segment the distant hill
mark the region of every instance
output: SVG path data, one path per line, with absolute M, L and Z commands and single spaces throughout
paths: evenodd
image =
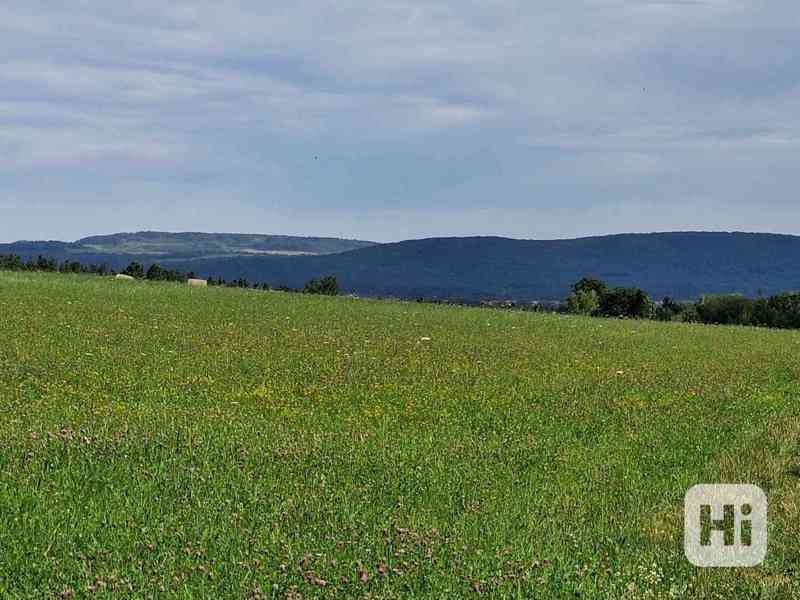
M 613 285 L 640 286 L 657 298 L 668 295 L 681 299 L 694 299 L 705 293 L 740 293 L 750 296 L 800 289 L 800 236 L 744 233 L 673 233 L 629 234 L 554 241 L 519 240 L 496 237 L 434 238 L 387 244 L 326 238 L 302 238 L 229 234 L 170 234 L 147 232 L 86 238 L 72 244 L 60 242 L 22 242 L 0 245 L 0 254 L 15 253 L 25 256 L 44 254 L 62 259 L 66 257 L 88 263 L 104 263 L 119 269 L 135 258 L 146 265 L 155 262 L 202 275 L 235 279 L 242 276 L 254 281 L 300 288 L 309 278 L 335 273 L 345 290 L 364 295 L 477 300 L 485 298 L 510 298 L 523 301 L 561 299 L 567 295 L 570 285 L 583 276 L 600 277 Z M 274 255 L 270 253 L 315 253 L 311 255 Z
M 89 263 L 105 263 L 116 269 L 134 260 L 148 263 L 186 259 L 268 255 L 320 255 L 343 252 L 373 246 L 375 242 L 334 238 L 247 234 L 211 233 L 172 233 L 147 231 L 87 237 L 71 243 L 48 241 L 23 241 L 0 245 L 0 254 L 15 254 L 26 257 L 34 257 L 40 254 L 63 260 L 69 259 Z
M 785 235 L 738 233 L 698 233 L 629 234 L 554 241 L 517 240 L 497 237 L 438 238 L 379 245 L 334 255 L 285 257 L 266 256 L 223 259 L 201 259 L 180 263 L 182 267 L 204 274 L 232 278 L 243 276 L 253 281 L 298 287 L 310 278 L 328 274 L 336 274 L 345 290 L 365 295 L 380 295 L 413 298 L 418 296 L 475 300 L 485 298 L 511 298 L 519 300 L 563 299 L 572 283 L 584 276 L 596 276 L 614 285 L 640 286 L 657 298 L 668 295 L 681 299 L 694 299 L 705 293 L 740 293 L 751 296 L 800 289 L 800 237 Z
M 179 257 L 184 256 L 192 257 L 222 255 L 295 254 L 309 254 L 314 255 L 339 253 L 375 245 L 375 242 L 334 238 L 306 237 L 275 235 L 217 233 L 172 233 L 147 231 L 134 233 L 121 233 L 83 238 L 74 243 L 83 251 L 119 254 Z

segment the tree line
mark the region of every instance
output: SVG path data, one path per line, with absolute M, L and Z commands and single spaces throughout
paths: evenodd
M 73 261 L 67 260 L 59 262 L 52 258 L 39 255 L 36 259 L 23 260 L 20 256 L 14 255 L 0 255 L 0 270 L 15 271 L 38 271 L 45 272 L 78 273 L 105 275 L 113 274 L 113 272 L 106 264 L 96 265 L 84 265 L 77 261 Z
M 255 282 L 250 282 L 247 278 L 243 277 L 228 281 L 220 277 L 211 277 L 207 279 L 208 285 L 214 286 L 268 291 L 274 289 L 278 291 L 293 292 L 300 292 L 308 294 L 325 295 L 338 295 L 340 291 L 336 277 L 331 275 L 316 279 L 309 280 L 301 290 L 285 286 L 280 286 L 273 288 L 269 283 Z M 184 281 L 195 277 L 194 272 L 184 273 L 178 271 L 165 269 L 154 263 L 145 271 L 141 264 L 134 260 L 122 273 L 138 279 L 143 279 L 161 281 Z
M 303 293 L 307 294 L 337 296 L 340 292 L 340 290 L 336 276 L 329 275 L 324 277 L 312 279 L 305 283 L 304 287 L 300 289 L 293 288 L 286 286 L 273 287 L 267 283 L 250 282 L 247 278 L 241 277 L 235 280 L 227 281 L 221 277 L 208 279 L 208 284 L 212 286 L 230 287 L 268 291 L 273 290 L 285 292 Z
M 566 301 L 560 305 L 532 305 L 526 309 L 548 310 L 595 317 L 645 319 L 665 321 L 730 325 L 741 325 L 788 329 L 800 329 L 800 292 L 788 292 L 765 298 L 752 299 L 741 295 L 705 295 L 695 302 L 679 301 L 667 296 L 657 303 L 642 289 L 629 287 L 612 287 L 602 280 L 586 277 L 574 284 Z M 24 260 L 18 255 L 0 255 L 0 270 L 116 275 L 116 271 L 103 264 L 84 265 L 77 261 L 66 260 L 60 262 L 45 256 Z M 273 290 L 320 295 L 337 295 L 341 292 L 336 277 L 330 275 L 309 280 L 301 290 L 279 285 L 274 288 L 267 283 L 251 282 L 242 277 L 228 281 L 220 277 L 207 279 L 208 285 L 261 290 Z M 168 269 L 154 263 L 146 269 L 138 261 L 132 261 L 121 273 L 141 280 L 182 282 L 195 277 L 194 273 Z M 483 306 L 499 308 L 527 308 L 510 301 L 483 302 Z
M 637 288 L 611 287 L 601 280 L 593 278 L 583 278 L 575 284 L 565 304 L 567 312 L 586 316 L 643 319 L 710 324 L 754 326 L 787 329 L 800 329 L 800 292 L 788 292 L 765 298 L 752 299 L 741 295 L 705 295 L 695 302 L 680 301 L 667 297 L 656 303 L 642 290 Z
M 117 275 L 116 271 L 103 264 L 84 265 L 77 261 L 64 260 L 60 262 L 46 256 L 39 256 L 35 259 L 24 260 L 18 255 L 0 255 L 0 270 L 13 271 L 26 271 L 104 275 Z M 321 295 L 338 295 L 340 291 L 336 277 L 331 275 L 309 280 L 301 290 L 282 286 L 274 288 L 266 283 L 252 282 L 243 277 L 228 281 L 220 277 L 211 277 L 207 281 L 210 286 L 217 286 L 261 290 L 267 291 L 273 289 L 280 291 L 293 292 Z M 196 276 L 193 272 L 186 272 L 165 268 L 155 263 L 151 264 L 147 269 L 137 261 L 133 261 L 119 273 L 141 280 L 177 282 L 184 282 Z

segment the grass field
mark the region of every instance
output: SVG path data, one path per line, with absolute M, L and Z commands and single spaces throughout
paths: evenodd
M 0 273 L 0 598 L 460 598 L 800 598 L 800 360 L 800 333 L 591 319 L 375 301 L 127 282 L 80 276 Z M 683 559 L 682 501 L 689 486 L 715 482 L 744 482 L 762 485 L 770 499 L 770 547 L 767 562 L 758 569 L 698 570 Z

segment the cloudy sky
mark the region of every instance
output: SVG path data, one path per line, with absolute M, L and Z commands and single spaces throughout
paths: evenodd
M 5 0 L 0 6 L 0 239 L 74 239 L 89 234 L 143 229 L 225 231 L 343 236 L 385 241 L 441 235 L 495 234 L 526 238 L 555 238 L 619 232 L 711 229 L 800 233 L 798 182 L 800 152 L 800 13 L 794 0 L 339 0 L 335 1 L 106 0 Z

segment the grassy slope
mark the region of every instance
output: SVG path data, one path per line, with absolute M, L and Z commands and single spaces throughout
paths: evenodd
M 117 282 L 95 278 L 4 273 L 0 277 L 0 511 L 7 526 L 0 530 L 0 596 L 16 597 L 153 595 L 164 589 L 164 597 L 285 597 L 293 589 L 307 597 L 453 597 L 479 593 L 491 597 L 671 597 L 798 596 L 798 478 L 790 473 L 798 465 L 798 333 L 608 321 L 396 303 Z M 744 480 L 765 486 L 771 501 L 771 552 L 764 569 L 703 572 L 690 568 L 682 556 L 682 496 L 692 484 Z

